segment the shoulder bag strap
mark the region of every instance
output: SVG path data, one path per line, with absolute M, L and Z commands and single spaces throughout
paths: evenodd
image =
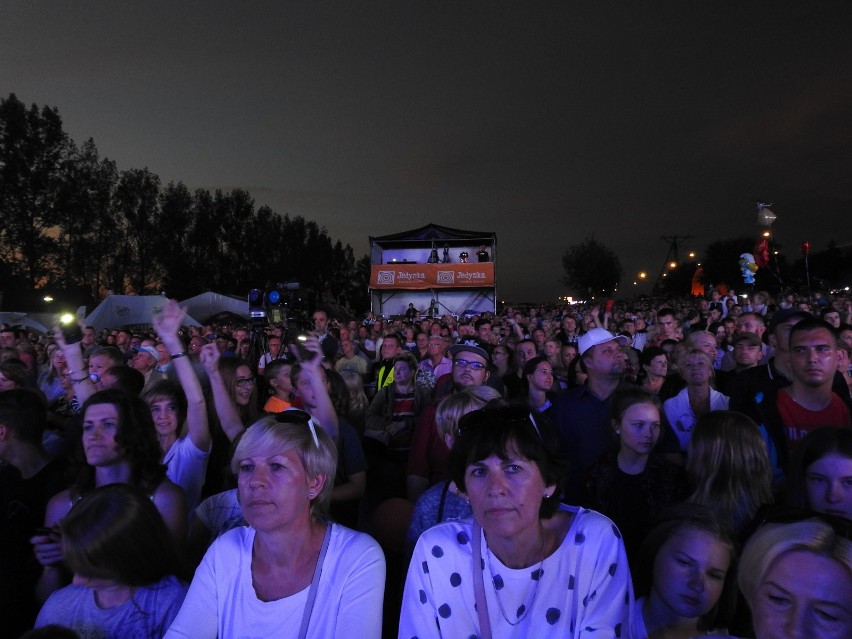
M 472 566 L 474 581 L 475 599 L 480 628 L 479 639 L 491 639 L 491 633 L 490 622 L 484 588 L 481 546 L 481 528 L 478 523 L 474 523 L 473 529 L 472 550 Z
M 299 639 L 306 639 L 310 619 L 315 600 L 319 582 L 321 576 L 323 563 L 328 549 L 333 524 L 329 521 L 324 537 L 321 549 L 314 572 L 303 614 L 299 635 Z

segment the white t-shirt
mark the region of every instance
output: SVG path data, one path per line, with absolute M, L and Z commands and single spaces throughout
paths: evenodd
M 196 572 L 180 612 L 166 635 L 166 639 L 190 638 L 195 639 L 235 639 L 247 637 L 285 638 L 298 636 L 309 588 L 279 600 L 268 602 L 258 600 L 253 587 L 251 565 L 255 530 L 250 527 L 240 527 L 223 534 L 209 549 Z M 311 638 L 331 638 L 357 635 L 358 639 L 379 639 L 381 635 L 385 572 L 385 560 L 379 545 L 370 536 L 331 523 L 332 530 L 307 634 Z
M 174 443 L 165 455 L 164 462 L 167 466 L 167 477 L 174 483 L 182 488 L 185 494 L 189 517 L 192 518 L 195 508 L 199 502 L 206 473 L 210 450 L 206 452 L 198 449 L 188 436 L 184 436 L 174 442 Z
M 675 396 L 665 401 L 663 405 L 664 412 L 668 422 L 678 439 L 682 453 L 686 452 L 697 419 L 689 403 L 688 389 L 684 388 Z M 729 397 L 711 388 L 710 393 L 710 411 L 727 410 L 729 403 Z

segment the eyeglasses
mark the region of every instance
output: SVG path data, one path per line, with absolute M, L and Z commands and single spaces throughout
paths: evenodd
M 240 388 L 244 388 L 250 386 L 251 386 L 255 383 L 255 379 L 252 375 L 251 377 L 242 377 L 236 378 L 235 383 L 236 387 Z
M 460 368 L 469 368 L 476 371 L 480 371 L 485 369 L 488 367 L 484 364 L 479 362 L 466 360 L 467 359 L 456 359 L 453 363 L 454 366 Z
M 275 421 L 279 423 L 294 424 L 303 424 L 308 426 L 315 444 L 319 450 L 319 443 L 315 424 L 310 414 L 305 411 L 297 409 L 288 409 L 274 415 Z
M 457 426 L 457 436 L 459 437 L 478 429 L 483 426 L 521 424 L 531 425 L 542 442 L 542 436 L 538 426 L 533 416 L 525 406 L 507 406 L 487 407 L 470 412 L 462 416 Z

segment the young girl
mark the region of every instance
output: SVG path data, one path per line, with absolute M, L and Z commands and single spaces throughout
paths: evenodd
M 643 542 L 636 578 L 638 595 L 631 622 L 631 636 L 635 639 L 646 639 L 650 637 L 664 637 L 668 639 L 691 639 L 699 637 L 728 637 L 725 627 L 735 604 L 736 589 L 733 566 L 735 547 L 731 532 L 705 507 L 694 504 L 682 504 L 667 511 Z
M 702 504 L 712 509 L 722 521 L 738 535 L 745 531 L 760 507 L 773 503 L 771 466 L 764 440 L 757 425 L 749 417 L 737 412 L 720 410 L 704 415 L 698 419 L 689 445 L 686 468 L 695 490 L 689 498 L 691 502 Z
M 799 444 L 794 462 L 791 466 L 790 481 L 790 505 L 806 507 L 816 512 L 824 513 L 852 520 L 852 430 L 824 427 L 811 432 Z
M 147 495 L 127 484 L 112 484 L 95 489 L 82 498 L 61 524 L 61 538 L 66 562 L 74 573 L 74 583 L 53 593 L 43 607 L 36 621 L 36 628 L 56 623 L 72 629 L 87 637 L 121 638 L 128 637 L 162 637 L 176 615 L 188 589 L 175 575 L 181 573 L 176 550 L 162 519 Z
M 629 560 L 634 563 L 640 542 L 656 516 L 664 509 L 684 499 L 689 492 L 685 470 L 653 451 L 660 436 L 660 403 L 658 397 L 633 386 L 619 391 L 613 396 L 612 428 L 620 444 L 618 452 L 603 455 L 588 470 L 585 483 L 586 498 L 583 504 L 608 516 L 617 524 L 623 536 Z

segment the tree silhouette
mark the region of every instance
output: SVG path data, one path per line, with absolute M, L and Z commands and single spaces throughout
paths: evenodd
M 187 297 L 208 290 L 244 295 L 250 289 L 274 282 L 299 282 L 311 306 L 323 300 L 352 308 L 353 312 L 367 310 L 367 280 L 350 246 L 332 240 L 325 228 L 300 216 L 282 215 L 265 206 L 257 209 L 250 193 L 239 188 L 229 192 L 198 190 L 191 194 L 182 182 L 161 186 L 160 178 L 147 168 L 118 171 L 114 162 L 101 158 L 91 138 L 79 148 L 65 134 L 57 108 L 26 106 L 13 94 L 0 101 L 0 209 L 4 223 L 0 228 L 0 274 L 7 300 L 23 300 L 22 293 L 45 287 L 84 291 L 89 303 L 98 301 L 106 292 L 143 294 L 164 290 L 172 296 Z
M 569 247 L 563 255 L 562 263 L 565 274 L 561 281 L 576 296 L 587 296 L 592 297 L 611 294 L 616 289 L 623 274 L 623 270 L 616 254 L 610 249 L 590 236 L 580 243 Z

